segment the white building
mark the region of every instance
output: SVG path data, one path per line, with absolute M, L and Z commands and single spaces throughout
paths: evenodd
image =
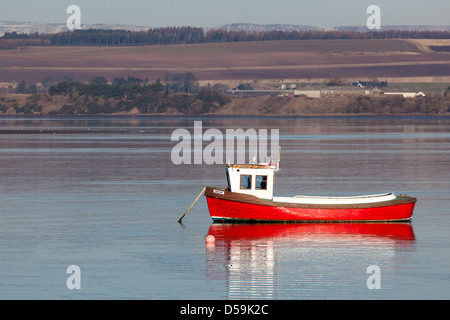
M 419 92 L 384 92 L 385 95 L 401 95 L 405 98 L 423 97 L 427 96 L 422 92 L 421 91 Z
M 313 98 L 320 98 L 321 96 L 321 91 L 319 90 L 294 90 L 294 96 L 302 96 L 302 95 Z

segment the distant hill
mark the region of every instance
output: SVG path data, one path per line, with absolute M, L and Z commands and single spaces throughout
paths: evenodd
M 369 30 L 364 26 L 337 26 L 329 28 L 324 28 L 306 25 L 284 24 L 263 24 L 241 23 L 232 23 L 208 28 L 204 28 L 205 32 L 211 29 L 216 29 L 230 31 L 260 32 L 277 31 L 289 32 L 290 31 L 316 31 L 321 30 L 334 31 L 348 31 L 365 32 Z M 0 36 L 2 36 L 7 32 L 13 32 L 31 34 L 31 33 L 50 34 L 61 32 L 68 31 L 66 24 L 58 23 L 23 22 L 11 21 L 0 21 Z M 117 24 L 82 24 L 82 29 L 126 30 L 135 31 L 149 30 L 152 27 L 146 26 L 141 26 Z M 450 25 L 446 26 L 420 25 L 395 25 L 393 26 L 382 26 L 382 30 L 396 30 L 419 31 L 450 31 Z
M 348 31 L 365 32 L 370 30 L 365 26 L 338 26 L 327 28 L 322 28 L 313 26 L 305 25 L 281 24 L 262 24 L 240 23 L 232 23 L 214 27 L 208 29 L 216 29 L 230 31 L 264 32 L 273 31 L 308 31 L 315 30 L 338 31 Z M 422 25 L 388 25 L 382 26 L 382 30 L 395 30 L 418 31 L 450 31 L 450 25 L 446 26 Z
M 230 31 L 243 31 L 250 32 L 254 31 L 256 32 L 279 31 L 303 31 L 318 30 L 322 30 L 322 28 L 312 26 L 304 25 L 282 24 L 262 24 L 240 23 L 232 23 L 218 26 L 211 28 L 207 29 L 216 29 Z
M 52 23 L 26 22 L 4 21 L 0 21 L 0 36 L 2 36 L 7 32 L 13 32 L 30 34 L 32 33 L 47 34 L 51 34 L 55 33 L 68 31 L 66 24 Z M 93 29 L 116 30 L 126 30 L 135 31 L 148 30 L 150 27 L 128 25 L 114 24 L 82 24 L 82 29 Z
M 381 26 L 381 30 L 388 30 L 409 31 L 450 31 L 450 25 L 445 26 L 431 25 L 387 25 L 385 26 Z M 365 26 L 339 26 L 331 28 L 332 30 L 341 31 L 348 31 L 365 32 L 369 29 Z

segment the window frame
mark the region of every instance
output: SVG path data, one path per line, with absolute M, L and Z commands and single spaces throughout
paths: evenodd
M 249 174 L 240 174 L 240 189 L 243 190 L 252 190 L 253 180 L 252 182 L 253 178 L 253 175 Z M 242 182 L 242 177 L 244 176 L 249 177 L 251 178 L 247 180 L 249 183 L 249 187 L 243 187 Z
M 268 175 L 255 175 L 255 190 L 268 190 L 268 185 L 267 187 L 268 181 Z M 266 183 L 265 188 L 259 187 L 258 186 L 258 177 L 262 177 L 263 179 L 261 181 L 260 186 L 262 182 L 264 182 Z M 264 178 L 265 176 L 265 180 Z

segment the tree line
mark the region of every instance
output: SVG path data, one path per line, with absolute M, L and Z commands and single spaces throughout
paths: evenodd
M 400 30 L 381 30 L 362 32 L 347 30 L 339 31 L 335 30 L 327 31 L 319 30 L 295 31 L 240 31 L 212 29 L 208 30 L 198 27 L 186 27 L 151 28 L 146 31 L 92 29 L 68 31 L 50 34 L 6 32 L 0 39 L 0 49 L 16 48 L 20 46 L 126 46 L 153 45 L 186 44 L 197 43 L 236 42 L 282 40 L 315 40 L 338 39 L 450 39 L 450 31 L 422 31 Z
M 21 106 L 13 95 L 0 97 L 0 113 L 6 113 L 10 108 L 14 108 L 16 113 L 33 114 L 41 114 L 46 106 L 53 105 L 63 96 L 63 101 L 58 108 L 50 111 L 44 111 L 50 114 L 109 114 L 118 113 L 126 114 L 132 111 L 136 111 L 140 114 L 177 114 L 194 115 L 215 113 L 231 101 L 230 97 L 221 92 L 220 88 L 215 86 L 199 87 L 195 94 L 173 91 L 167 84 L 163 84 L 159 81 L 151 83 L 132 77 L 128 79 L 116 78 L 116 84 L 108 84 L 98 80 L 102 77 L 96 77 L 95 81 L 88 83 L 84 83 L 76 81 L 64 81 L 56 83 L 50 86 L 48 95 L 44 94 L 30 94 L 25 104 Z M 309 114 L 379 114 L 383 115 L 420 114 L 433 115 L 450 113 L 450 87 L 448 87 L 444 94 L 429 94 L 425 97 L 405 98 L 401 95 L 387 96 L 380 95 L 374 96 L 353 96 L 342 102 L 337 101 L 333 104 L 327 105 L 325 109 L 315 104 L 313 100 L 298 100 L 302 109 L 298 109 L 300 113 Z M 261 115 L 277 115 L 279 110 L 287 103 L 296 98 L 271 96 L 261 102 Z M 242 98 L 240 103 L 245 109 L 246 99 Z
M 60 114 L 108 114 L 120 112 L 128 112 L 135 108 L 142 114 L 151 114 L 176 112 L 184 114 L 197 114 L 214 112 L 229 102 L 230 98 L 215 87 L 199 87 L 191 73 L 167 76 L 169 78 L 184 79 L 183 89 L 176 87 L 170 82 L 163 84 L 159 79 L 153 83 L 135 77 L 121 78 L 114 78 L 111 84 L 103 81 L 102 77 L 95 77 L 88 83 L 76 81 L 63 81 L 51 85 L 48 91 L 48 96 L 68 96 L 68 102 L 63 105 L 60 110 L 53 112 Z

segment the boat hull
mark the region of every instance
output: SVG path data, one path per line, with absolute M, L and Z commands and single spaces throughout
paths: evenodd
M 394 200 L 374 203 L 362 204 L 320 205 L 314 204 L 285 203 L 262 200 L 254 196 L 241 194 L 211 187 L 207 187 L 205 193 L 211 218 L 215 221 L 234 222 L 244 221 L 265 222 L 348 222 L 406 221 L 411 220 L 416 199 L 412 197 L 402 196 L 398 197 Z

